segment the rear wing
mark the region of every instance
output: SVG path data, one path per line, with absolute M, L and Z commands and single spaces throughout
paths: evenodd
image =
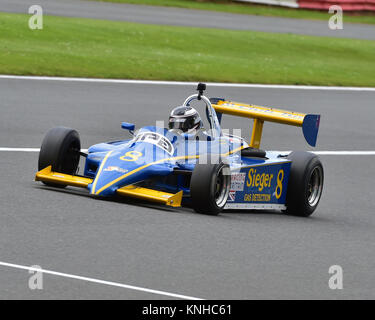
M 320 123 L 320 115 L 299 113 L 272 108 L 227 101 L 223 99 L 212 98 L 210 101 L 217 114 L 219 121 L 221 121 L 222 114 L 226 114 L 254 119 L 254 123 L 251 137 L 250 146 L 254 148 L 259 148 L 260 146 L 264 120 L 265 121 L 273 122 L 295 126 L 302 127 L 303 134 L 309 145 L 315 147 Z

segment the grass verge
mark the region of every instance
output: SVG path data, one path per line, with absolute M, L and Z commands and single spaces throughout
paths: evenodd
M 328 12 L 282 7 L 264 5 L 260 5 L 248 3 L 240 3 L 228 0 L 146 0 L 90 0 L 93 1 L 97 1 L 123 3 L 145 5 L 164 6 L 194 9 L 215 11 L 266 16 L 273 16 L 289 18 L 320 20 L 328 20 L 331 16 Z M 365 12 L 367 13 L 344 13 L 344 22 L 371 24 L 375 24 L 375 14 Z
M 375 86 L 375 41 L 331 38 L 256 32 L 148 25 L 85 19 L 45 16 L 43 30 L 29 30 L 28 25 L 29 15 L 0 13 L 0 74 L 115 78 L 179 80 L 184 81 L 205 81 L 258 83 L 354 86 Z

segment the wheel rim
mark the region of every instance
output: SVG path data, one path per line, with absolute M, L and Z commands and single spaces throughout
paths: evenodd
M 321 167 L 315 167 L 310 176 L 310 177 L 308 185 L 308 202 L 311 207 L 312 207 L 316 206 L 320 199 L 322 193 L 323 179 L 323 173 Z
M 222 166 L 224 167 L 221 167 L 217 175 L 215 185 L 215 202 L 218 207 L 223 207 L 226 203 L 229 194 L 230 184 L 230 174 L 225 174 L 224 170 L 228 167 Z

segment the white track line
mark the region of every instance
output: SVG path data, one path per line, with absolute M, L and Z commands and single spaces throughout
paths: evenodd
M 318 155 L 375 155 L 375 151 L 362 151 L 358 150 L 360 151 L 309 151 L 311 152 Z M 38 152 L 41 150 L 38 148 L 18 148 L 4 147 L 0 147 L 0 152 Z M 292 151 L 272 151 L 274 152 L 285 153 L 289 153 Z M 87 149 L 81 149 L 82 152 L 86 152 L 89 150 Z
M 40 150 L 40 148 L 22 148 L 4 147 L 0 147 L 0 153 L 1 151 L 6 152 L 39 152 Z M 88 149 L 81 149 L 82 152 L 88 152 Z
M 196 86 L 197 82 L 166 81 L 141 80 L 119 79 L 108 79 L 86 78 L 60 77 L 31 76 L 30 76 L 0 75 L 0 79 L 32 80 L 43 81 L 55 81 L 78 82 L 87 82 L 106 83 L 129 84 L 163 85 L 185 86 L 190 85 Z M 375 88 L 367 87 L 346 87 L 324 86 L 289 85 L 255 84 L 233 83 L 222 83 L 206 82 L 207 85 L 214 87 L 223 87 L 254 88 L 283 89 L 315 90 L 342 91 L 366 91 L 375 92 Z
M 375 155 L 375 151 L 319 151 L 315 152 L 312 152 L 318 155 Z
M 0 266 L 8 267 L 12 268 L 25 270 L 39 272 L 56 276 L 73 279 L 94 283 L 116 287 L 139 291 L 154 294 L 172 297 L 173 298 L 189 300 L 202 300 L 204 299 L 189 296 L 172 293 L 164 291 L 157 290 L 141 287 L 124 284 L 119 283 L 115 282 L 106 281 L 98 279 L 80 276 L 43 269 L 39 269 L 22 265 L 8 263 L 0 261 Z
M 39 152 L 40 150 L 40 148 L 12 148 L 4 147 L 0 147 L 0 151 L 7 152 Z
M 307 151 L 315 154 L 318 155 L 375 155 L 375 151 L 352 151 L 309 151 L 311 150 Z M 271 151 L 274 152 L 283 154 L 287 154 L 293 151 Z

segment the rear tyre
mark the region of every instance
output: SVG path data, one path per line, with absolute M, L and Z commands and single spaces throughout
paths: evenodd
M 287 157 L 292 161 L 290 174 L 287 191 L 286 204 L 287 208 L 285 213 L 292 215 L 306 217 L 310 216 L 314 212 L 318 205 L 322 194 L 324 179 L 324 173 L 322 164 L 318 157 L 312 153 L 299 151 L 294 151 Z
M 228 198 L 231 182 L 231 178 L 229 166 L 221 162 L 218 164 L 198 164 L 196 165 L 192 174 L 190 185 L 190 190 L 192 205 L 195 211 L 199 213 L 211 215 L 218 215 L 224 208 Z
M 57 127 L 51 129 L 47 132 L 43 141 L 39 155 L 38 168 L 39 171 L 49 166 L 52 166 L 52 171 L 73 175 L 76 173 L 78 167 L 81 147 L 80 138 L 77 131 L 66 127 Z M 47 185 L 57 187 L 64 187 L 67 185 L 56 184 L 44 182 Z

